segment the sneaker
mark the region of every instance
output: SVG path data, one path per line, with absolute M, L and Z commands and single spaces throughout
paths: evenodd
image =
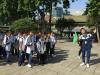
M 89 64 L 86 65 L 88 69 L 90 66 Z
M 33 67 L 29 64 L 26 66 L 30 68 Z
M 82 66 L 86 64 L 84 62 L 79 65 Z

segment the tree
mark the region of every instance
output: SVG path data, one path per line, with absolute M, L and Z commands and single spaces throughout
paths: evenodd
M 72 24 L 73 26 L 75 21 L 72 19 L 67 19 L 61 18 L 56 21 L 56 26 L 54 27 L 58 28 L 56 29 L 62 33 L 65 28 L 66 30 L 66 27 L 69 31 L 71 26 L 72 26 Z
M 40 6 L 42 6 L 43 10 L 41 15 L 42 17 L 41 18 L 42 18 L 42 20 L 44 20 L 45 14 L 46 12 L 49 12 L 50 15 L 49 15 L 50 17 L 49 17 L 49 29 L 51 31 L 51 21 L 52 21 L 52 7 L 56 7 L 58 3 L 61 3 L 61 0 L 40 0 Z M 70 2 L 69 1 L 71 1 L 73 2 L 77 0 L 62 0 L 63 3 L 63 7 L 66 9 L 69 8 Z M 41 12 L 41 11 L 40 11 Z M 42 22 L 43 22 L 43 21 Z M 43 24 L 43 23 L 42 23 Z M 45 26 L 44 27 L 45 27 Z
M 36 31 L 37 27 L 35 23 L 34 22 L 33 23 L 31 19 L 27 18 L 22 18 L 24 19 L 20 19 L 13 22 L 11 26 L 11 30 L 16 31 Z
M 97 35 L 98 41 L 100 40 L 99 36 L 99 32 L 98 29 L 100 25 L 100 19 L 99 21 L 100 17 L 100 0 L 89 0 L 89 4 L 88 2 L 86 11 L 88 13 L 86 13 L 88 16 L 88 25 L 91 26 L 96 26 L 97 31 Z
M 34 12 L 37 8 L 39 4 L 39 0 L 0 0 L 0 17 L 1 23 L 2 21 L 4 25 L 5 23 L 7 23 L 5 24 L 10 23 L 18 19 L 28 17 L 32 17 L 33 15 L 31 14 L 36 14 Z

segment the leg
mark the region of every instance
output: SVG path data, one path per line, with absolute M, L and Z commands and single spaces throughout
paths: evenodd
M 25 52 L 23 52 L 22 57 L 22 64 L 24 64 L 25 58 Z
M 21 66 L 22 64 L 22 56 L 19 52 L 18 62 L 18 66 Z
M 78 54 L 79 57 L 81 55 L 82 51 L 81 47 Z
M 10 62 L 10 51 L 6 51 L 6 61 L 7 63 Z
M 14 51 L 14 47 L 12 43 L 11 48 L 11 52 L 14 57 L 15 52 Z
M 52 54 L 56 53 L 55 52 L 55 44 L 53 45 Z
M 29 57 L 29 64 L 32 65 L 32 54 L 30 54 Z
M 90 62 L 90 59 L 91 49 L 88 49 L 87 52 L 87 64 L 91 63 Z
M 82 49 L 82 62 L 85 63 L 85 49 Z

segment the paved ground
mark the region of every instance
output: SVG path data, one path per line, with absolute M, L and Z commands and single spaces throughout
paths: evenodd
M 4 63 L 5 62 L 0 61 L 0 75 L 100 75 L 100 44 L 94 44 L 93 47 L 91 57 L 91 66 L 90 68 L 86 68 L 86 66 L 81 67 L 79 66 L 81 62 L 82 61 L 77 58 L 77 54 L 78 50 L 79 50 L 78 45 L 74 45 L 71 43 L 69 43 L 63 40 L 61 42 L 61 40 L 59 41 L 58 42 L 56 46 L 56 53 L 58 55 L 54 58 L 49 60 L 49 63 L 43 66 L 38 65 L 34 64 L 32 68 L 27 68 L 26 66 L 18 67 L 16 62 L 11 64 L 10 66 L 9 64 L 9 66 Z

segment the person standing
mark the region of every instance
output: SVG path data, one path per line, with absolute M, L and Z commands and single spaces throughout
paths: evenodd
M 11 55 L 10 57 L 11 51 L 11 43 L 12 41 L 11 36 L 11 32 L 9 30 L 5 36 L 4 35 L 3 45 L 5 46 L 6 56 L 6 61 L 8 64 L 11 60 Z
M 27 45 L 26 52 L 26 56 L 28 60 L 28 65 L 27 65 L 30 69 L 32 66 L 32 59 L 34 48 L 34 42 L 33 37 L 32 39 L 33 33 L 31 31 L 26 39 L 26 47 Z
M 25 55 L 25 46 L 24 41 L 25 43 L 24 34 L 22 33 L 20 33 L 19 40 L 19 49 L 18 62 L 18 66 L 24 65 Z
M 93 39 L 92 35 L 88 33 L 87 32 L 84 28 L 81 29 L 82 35 L 80 35 L 79 40 L 82 41 L 81 48 L 82 49 L 82 63 L 79 65 L 82 66 L 85 65 L 85 54 L 87 58 L 87 62 L 86 62 L 86 65 L 88 69 L 91 66 L 89 64 L 90 63 L 90 54 L 91 54 L 91 48 L 92 48 L 92 39 Z M 87 55 L 86 55 L 87 54 Z
M 38 56 L 39 64 L 40 64 L 44 65 L 46 62 L 46 41 L 44 37 L 45 36 L 41 36 L 41 37 L 37 43 Z
M 50 47 L 51 49 L 50 44 L 50 34 L 47 34 L 46 41 L 46 51 L 47 55 L 50 55 Z
M 55 51 L 54 52 L 55 48 L 56 40 L 54 33 L 51 33 L 50 38 L 50 56 L 52 57 L 54 55 Z

